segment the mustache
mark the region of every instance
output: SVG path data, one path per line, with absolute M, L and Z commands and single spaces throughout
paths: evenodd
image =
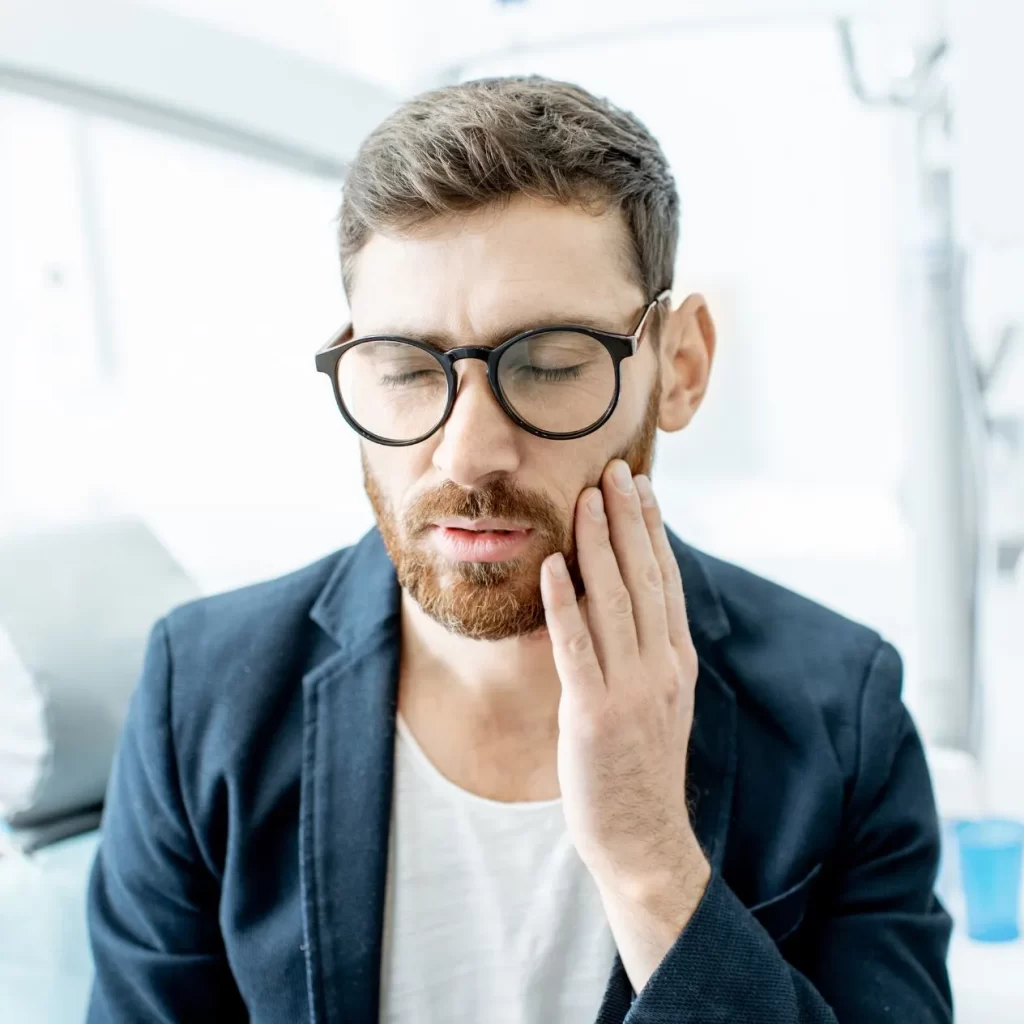
M 404 517 L 409 535 L 415 537 L 430 528 L 435 520 L 446 517 L 461 517 L 472 519 L 488 517 L 510 519 L 529 523 L 540 530 L 557 537 L 565 532 L 564 517 L 546 496 L 517 486 L 507 479 L 501 478 L 479 488 L 466 490 L 448 480 L 434 490 L 417 497 L 406 511 Z

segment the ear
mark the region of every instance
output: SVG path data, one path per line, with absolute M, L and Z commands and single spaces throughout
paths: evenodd
M 703 400 L 707 388 L 716 345 L 716 333 L 714 323 L 704 297 L 693 293 L 680 306 L 665 313 L 660 334 L 659 367 L 661 382 L 661 395 L 659 407 L 659 427 L 666 432 L 678 431 L 688 425 Z

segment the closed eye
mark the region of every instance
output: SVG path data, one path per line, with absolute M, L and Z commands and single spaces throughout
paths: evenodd
M 573 366 L 561 367 L 546 367 L 531 365 L 525 365 L 517 368 L 516 373 L 531 380 L 540 382 L 555 383 L 578 379 L 583 376 L 583 364 L 578 364 Z
M 379 378 L 379 383 L 381 387 L 393 389 L 425 382 L 425 378 L 434 376 L 443 378 L 443 373 L 434 369 L 422 369 L 384 375 Z

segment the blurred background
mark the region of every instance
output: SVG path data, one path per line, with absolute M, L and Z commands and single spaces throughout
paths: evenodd
M 150 624 L 174 602 L 290 571 L 358 538 L 374 521 L 361 487 L 357 445 L 313 365 L 313 352 L 346 317 L 333 231 L 347 164 L 367 131 L 405 97 L 433 85 L 494 74 L 534 72 L 574 81 L 637 113 L 661 141 L 676 175 L 683 206 L 676 295 L 704 291 L 719 322 L 719 355 L 707 404 L 690 430 L 660 439 L 654 481 L 670 522 L 687 541 L 796 589 L 880 630 L 904 655 L 907 702 L 925 738 L 942 817 L 1024 816 L 1024 68 L 1024 6 L 1012 0 L 406 0 L 153 0 L 0 0 L 0 815 L 0 991 L 15 998 L 17 1024 L 79 1020 L 90 976 L 81 900 L 110 752 Z M 1024 1021 L 1024 942 L 981 947 L 957 932 L 951 958 L 959 1021 Z M 939 889 L 958 913 L 956 875 L 945 861 Z

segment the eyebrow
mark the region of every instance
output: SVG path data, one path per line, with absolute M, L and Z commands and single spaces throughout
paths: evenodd
M 609 326 L 609 318 L 602 318 L 580 313 L 556 314 L 542 318 L 533 318 L 529 321 L 505 324 L 500 330 L 491 332 L 482 340 L 481 347 L 495 347 L 510 338 L 527 331 L 557 326 L 573 326 L 589 328 L 606 333 L 624 333 Z M 398 324 L 355 336 L 360 337 L 391 336 L 418 340 L 440 351 L 466 346 L 466 340 L 444 331 L 420 331 Z

